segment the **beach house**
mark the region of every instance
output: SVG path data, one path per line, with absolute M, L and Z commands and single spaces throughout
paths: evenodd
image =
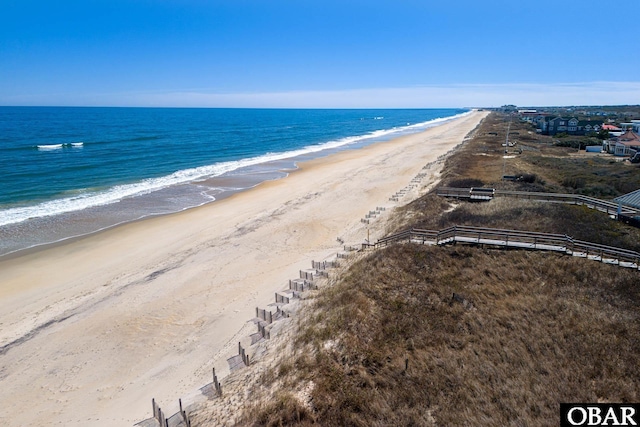
M 571 135 L 582 135 L 594 133 L 598 133 L 602 129 L 603 123 L 598 121 L 584 120 L 581 121 L 574 117 L 556 117 L 554 118 L 537 120 L 536 123 L 542 134 L 555 135 L 561 133 L 565 133 Z
M 573 134 L 577 133 L 578 129 L 578 125 L 579 121 L 575 118 L 555 117 L 557 118 L 550 119 L 547 123 L 547 133 L 550 135 L 554 135 L 558 133 L 564 133 Z
M 640 135 L 630 130 L 619 136 L 612 138 L 605 142 L 604 147 L 606 151 L 617 156 L 633 156 L 640 151 Z
M 579 122 L 578 131 L 579 134 L 583 134 L 587 135 L 593 133 L 597 133 L 601 130 L 603 125 L 602 122 L 593 122 L 588 120 L 586 121 L 581 121 Z
M 632 120 L 629 122 L 625 122 L 620 124 L 622 131 L 626 131 L 630 130 L 638 134 L 640 134 L 640 120 Z
M 612 136 L 617 137 L 622 135 L 623 134 L 623 130 L 621 128 L 611 124 L 603 124 L 601 129 L 608 131 L 608 133 Z

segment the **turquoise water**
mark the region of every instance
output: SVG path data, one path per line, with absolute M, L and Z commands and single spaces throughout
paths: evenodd
M 33 246 L 87 233 L 147 216 L 175 212 L 208 203 L 266 180 L 281 177 L 295 167 L 295 161 L 390 139 L 400 135 L 420 131 L 466 111 L 461 109 L 383 110 L 219 109 L 121 108 L 27 107 L 0 107 L 0 255 Z

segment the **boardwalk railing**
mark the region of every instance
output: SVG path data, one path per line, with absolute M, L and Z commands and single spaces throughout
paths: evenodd
M 464 226 L 454 226 L 440 231 L 417 229 L 406 230 L 380 239 L 373 246 L 377 248 L 401 241 L 410 241 L 416 243 L 439 245 L 462 243 L 552 251 L 559 252 L 632 268 L 640 269 L 640 253 L 634 251 L 578 240 L 566 235 L 524 231 Z
M 564 203 L 578 205 L 582 205 L 599 210 L 608 214 L 617 214 L 619 206 L 617 203 L 577 194 L 552 193 L 519 191 L 494 190 L 493 197 L 510 197 L 542 201 Z M 483 198 L 476 196 L 480 192 L 488 194 L 491 189 L 477 188 L 461 188 L 441 187 L 436 190 L 437 195 L 445 197 L 451 197 L 468 199 L 473 200 L 490 200 L 490 197 Z M 640 212 L 628 207 L 620 206 L 621 214 L 634 216 L 640 214 Z

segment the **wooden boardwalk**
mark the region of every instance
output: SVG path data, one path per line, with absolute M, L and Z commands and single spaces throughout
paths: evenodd
M 540 192 L 512 191 L 502 190 L 495 190 L 491 188 L 463 188 L 441 187 L 435 191 L 438 196 L 472 200 L 477 201 L 487 201 L 497 197 L 509 197 L 548 202 L 563 203 L 577 205 L 582 205 L 608 214 L 623 215 L 633 217 L 640 215 L 640 211 L 626 206 L 620 206 L 614 202 L 577 194 L 550 193 Z
M 375 244 L 366 246 L 380 247 L 402 241 L 407 241 L 420 244 L 443 245 L 459 243 L 531 250 L 540 250 L 556 252 L 584 258 L 618 266 L 640 270 L 640 253 L 634 251 L 578 240 L 566 235 L 512 230 L 462 226 L 455 226 L 440 231 L 417 229 L 406 230 L 378 240 Z

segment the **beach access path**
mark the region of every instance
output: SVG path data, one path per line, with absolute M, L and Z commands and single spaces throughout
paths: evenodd
M 374 206 L 390 206 L 389 196 L 401 189 L 427 164 L 455 147 L 488 113 L 478 111 L 418 134 L 305 162 L 287 178 L 264 183 L 255 188 L 214 203 L 177 214 L 147 219 L 0 261 L 0 423 L 4 426 L 46 425 L 129 426 L 150 416 L 152 396 L 160 401 L 174 401 L 209 382 L 214 361 L 230 356 L 245 323 L 255 315 L 255 307 L 270 303 L 275 291 L 283 289 L 290 277 L 308 266 L 310 261 L 324 259 L 342 248 L 335 238 L 342 237 L 348 245 L 361 243 L 367 236 L 367 226 L 359 220 Z M 372 241 L 382 236 L 384 231 L 375 221 L 369 226 Z

